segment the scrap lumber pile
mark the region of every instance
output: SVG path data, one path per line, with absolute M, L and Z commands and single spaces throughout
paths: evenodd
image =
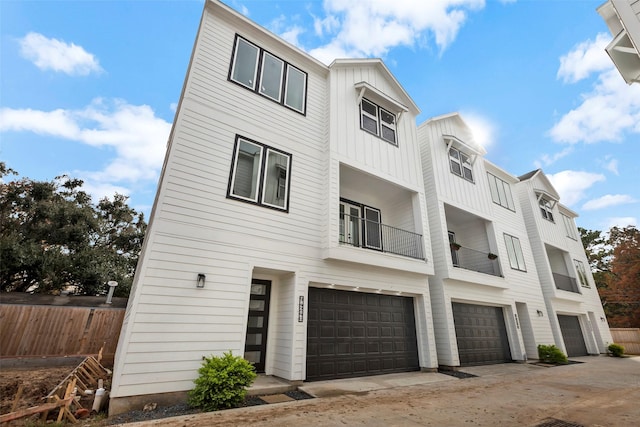
M 85 359 L 45 397 L 46 403 L 26 409 L 16 410 L 17 404 L 20 398 L 21 388 L 18 389 L 11 413 L 0 415 L 0 423 L 4 423 L 21 418 L 41 413 L 40 419 L 46 420 L 51 411 L 57 411 L 56 421 L 60 422 L 64 419 L 75 423 L 78 417 L 88 416 L 91 411 L 99 412 L 104 404 L 107 394 L 103 387 L 104 382 L 110 380 L 111 372 L 102 366 L 96 358 L 90 356 Z M 81 402 L 82 396 L 95 396 L 92 408 L 86 409 Z

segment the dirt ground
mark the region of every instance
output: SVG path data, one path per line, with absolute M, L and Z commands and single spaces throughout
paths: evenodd
M 367 392 L 329 393 L 314 399 L 247 407 L 210 413 L 201 413 L 130 424 L 126 427 L 156 426 L 179 427 L 241 426 L 385 426 L 538 426 L 558 419 L 566 423 L 553 426 L 637 426 L 640 419 L 640 357 L 614 358 L 601 356 L 580 358 L 584 363 L 554 367 L 508 364 L 505 369 L 481 367 L 463 369 L 479 376 L 475 378 L 460 379 Z M 9 412 L 19 381 L 30 385 L 25 391 L 20 408 L 35 404 L 66 376 L 71 369 L 65 368 L 2 370 L 0 374 L 0 389 L 2 393 L 2 413 Z M 107 418 L 93 421 L 80 421 L 79 426 L 100 426 L 110 424 Z

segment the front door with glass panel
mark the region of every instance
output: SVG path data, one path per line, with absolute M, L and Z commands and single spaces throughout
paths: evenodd
M 244 358 L 253 364 L 256 368 L 256 372 L 261 373 L 265 372 L 265 362 L 268 320 L 269 301 L 271 281 L 266 280 L 252 279 L 249 307 L 249 310 L 246 335 Z
M 361 225 L 360 227 L 361 210 L 360 206 L 355 205 L 340 201 L 340 242 L 355 246 L 360 246 L 360 233 Z

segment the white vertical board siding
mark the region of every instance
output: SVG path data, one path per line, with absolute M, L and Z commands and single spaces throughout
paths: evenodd
M 381 177 L 392 177 L 397 182 L 405 183 L 410 189 L 422 184 L 420 166 L 416 156 L 418 151 L 416 143 L 415 116 L 412 111 L 404 112 L 397 124 L 396 132 L 398 145 L 396 146 L 360 128 L 360 112 L 357 100 L 358 92 L 355 88 L 355 84 L 364 81 L 399 102 L 400 96 L 393 84 L 386 79 L 375 64 L 354 66 L 341 65 L 332 67 L 330 78 L 330 117 L 331 127 L 330 136 L 332 153 L 343 159 L 348 159 L 361 168 L 376 170 Z
M 424 138 L 428 138 L 428 142 L 431 147 L 431 173 L 430 177 L 433 181 L 434 189 L 438 195 L 439 199 L 453 206 L 461 206 L 465 209 L 485 217 L 491 213 L 491 201 L 488 184 L 486 177 L 486 172 L 482 158 L 478 158 L 472 167 L 474 184 L 452 173 L 450 169 L 449 158 L 447 147 L 442 135 L 453 135 L 466 142 L 471 140 L 467 130 L 461 127 L 455 118 L 446 118 L 441 120 L 430 121 L 418 126 L 421 130 L 421 145 Z

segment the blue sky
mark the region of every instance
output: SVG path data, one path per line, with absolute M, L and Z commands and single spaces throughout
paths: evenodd
M 476 139 L 486 147 L 489 160 L 516 176 L 541 167 L 559 191 L 563 203 L 580 214 L 576 224 L 589 229 L 607 230 L 611 226 L 637 225 L 640 214 L 639 166 L 640 148 L 640 85 L 626 86 L 603 50 L 612 37 L 595 9 L 605 0 L 527 1 L 468 0 L 288 1 L 229 0 L 225 3 L 326 63 L 337 57 L 381 57 L 422 111 L 417 122 L 458 110 L 475 131 Z M 203 8 L 203 1 L 0 1 L 0 158 L 23 176 L 46 181 L 64 173 L 85 180 L 85 189 L 97 199 L 118 192 L 130 196 L 130 205 L 148 214 L 152 205 L 167 140 Z

